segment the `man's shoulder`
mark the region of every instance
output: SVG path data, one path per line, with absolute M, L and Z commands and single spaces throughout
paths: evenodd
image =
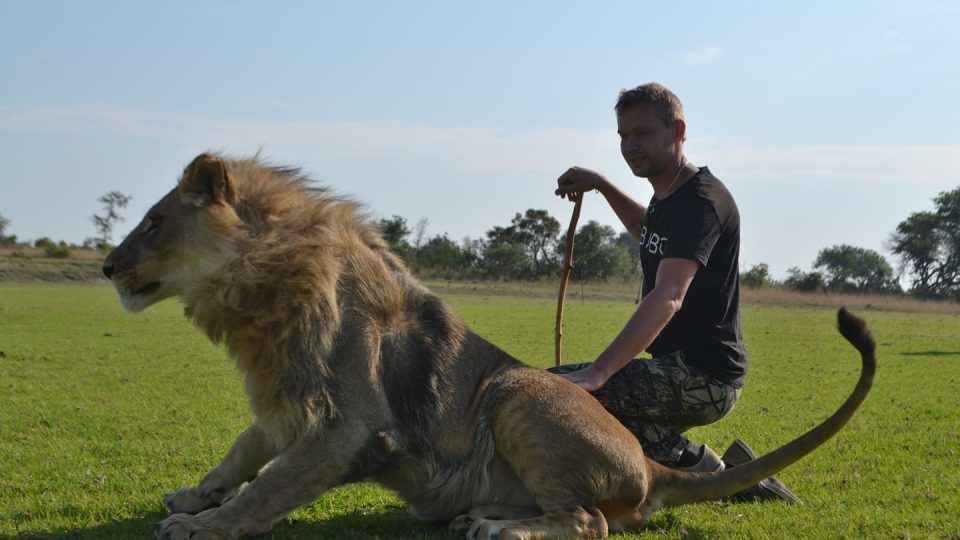
M 738 213 L 736 203 L 733 196 L 724 183 L 720 180 L 706 167 L 701 167 L 696 176 L 696 189 L 692 190 L 695 198 L 700 200 L 702 204 L 708 205 L 713 208 L 721 216 L 728 213 Z

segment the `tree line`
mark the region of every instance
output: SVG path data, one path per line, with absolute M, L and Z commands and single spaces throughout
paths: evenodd
M 487 231 L 483 238 L 473 239 L 468 237 L 457 243 L 444 234 L 427 239 L 424 233 L 427 223 L 422 219 L 412 231 L 405 218 L 395 215 L 377 222 L 392 250 L 400 256 L 415 273 L 428 276 L 452 278 L 479 278 L 501 280 L 535 280 L 558 275 L 566 241 L 566 234 L 560 235 L 560 223 L 545 210 L 529 209 L 522 213 L 516 213 L 508 226 L 496 226 Z M 602 280 L 638 278 L 640 274 L 638 260 L 639 243 L 625 232 L 617 233 L 613 228 L 590 220 L 576 232 L 577 251 L 573 277 L 580 280 Z
M 960 300 L 960 191 L 959 187 L 934 197 L 934 209 L 912 213 L 890 234 L 886 247 L 897 259 L 895 268 L 877 251 L 849 245 L 837 245 L 821 249 L 809 270 L 791 267 L 784 280 L 773 279 L 765 262 L 754 265 L 739 275 L 745 288 L 775 287 L 798 291 L 867 294 L 908 294 L 919 298 Z M 411 229 L 406 219 L 396 215 L 378 220 L 377 224 L 391 247 L 413 271 L 423 276 L 457 279 L 532 280 L 556 278 L 559 274 L 566 239 L 557 220 L 544 210 L 529 209 L 515 215 L 507 226 L 493 226 L 482 238 L 454 241 L 444 234 L 428 238 L 426 234 L 427 220 L 421 220 Z M 576 252 L 572 279 L 583 281 L 636 280 L 642 278 L 639 262 L 640 243 L 630 235 L 590 220 L 578 229 L 576 236 Z M 128 205 L 130 197 L 113 190 L 99 198 L 104 213 L 91 216 L 99 235 L 86 240 L 83 247 L 105 250 L 111 248 L 113 226 L 124 220 L 118 211 Z M 71 246 L 42 237 L 33 244 L 45 248 L 48 256 L 68 256 Z M 16 236 L 5 235 L 10 222 L 0 214 L 0 245 L 21 245 Z
M 924 299 L 948 299 L 960 301 L 960 188 L 941 193 L 933 199 L 934 209 L 912 213 L 888 237 L 886 248 L 897 258 L 897 268 L 893 268 L 883 256 L 872 250 L 846 245 L 839 245 L 822 249 L 813 264 L 813 270 L 804 271 L 797 267 L 789 268 L 787 279 L 777 282 L 770 278 L 767 265 L 760 263 L 741 274 L 741 284 L 751 288 L 777 286 L 793 290 L 868 294 L 905 294 Z M 910 285 L 904 290 L 901 281 L 907 281 Z
M 57 258 L 68 258 L 74 249 L 91 249 L 105 251 L 112 249 L 112 233 L 115 225 L 125 220 L 118 212 L 127 206 L 133 197 L 117 191 L 112 191 L 105 194 L 98 199 L 103 208 L 103 214 L 93 214 L 91 219 L 97 231 L 97 236 L 88 238 L 79 246 L 68 243 L 62 240 L 57 242 L 47 237 L 43 237 L 34 241 L 32 246 L 44 249 L 46 257 Z M 0 246 L 21 246 L 29 244 L 20 241 L 16 235 L 6 236 L 6 230 L 11 222 L 0 214 Z
M 933 198 L 934 210 L 913 213 L 890 234 L 886 246 L 897 262 L 896 268 L 882 255 L 874 250 L 844 244 L 821 248 L 809 271 L 792 266 L 783 280 L 774 280 L 766 263 L 756 264 L 740 274 L 741 284 L 747 288 L 771 287 L 804 292 L 911 295 L 919 298 L 960 300 L 960 191 L 960 187 Z M 378 224 L 391 246 L 416 273 L 455 278 L 480 278 L 533 280 L 558 276 L 567 235 L 560 235 L 560 223 L 544 210 L 529 209 L 523 214 L 517 213 L 509 225 L 492 227 L 481 240 L 467 238 L 458 244 L 444 235 L 425 239 L 426 221 L 418 222 L 412 243 L 406 219 L 399 216 L 380 220 Z M 577 231 L 573 280 L 628 280 L 642 278 L 639 262 L 641 244 L 626 232 L 617 233 L 610 227 L 591 220 Z

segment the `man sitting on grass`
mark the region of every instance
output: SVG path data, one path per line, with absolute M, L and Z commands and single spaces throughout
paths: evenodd
M 722 458 L 706 445 L 694 443 L 681 434 L 689 428 L 718 421 L 732 409 L 740 395 L 748 365 L 740 324 L 738 267 L 740 222 L 737 206 L 727 188 L 705 167 L 696 167 L 684 157 L 685 121 L 680 100 L 664 86 L 653 83 L 622 91 L 615 107 L 622 154 L 634 175 L 648 179 L 655 193 L 646 207 L 629 197 L 601 174 L 576 166 L 559 176 L 556 194 L 574 201 L 592 189 L 601 193 L 629 232 L 642 243 L 643 299 L 620 333 L 595 361 L 550 369 L 591 393 L 637 437 L 648 455 L 659 463 L 689 471 L 718 471 L 756 458 L 748 446 L 737 439 Z M 743 497 L 800 501 L 794 494 L 775 478 L 769 478 L 744 493 Z M 644 349 L 654 357 L 648 361 L 635 358 Z

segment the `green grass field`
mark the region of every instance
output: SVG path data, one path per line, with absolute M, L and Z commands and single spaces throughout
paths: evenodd
M 149 536 L 153 524 L 164 516 L 162 493 L 199 480 L 251 420 L 238 374 L 222 349 L 213 346 L 183 318 L 178 302 L 166 301 L 135 317 L 124 313 L 108 285 L 0 283 L 0 538 L 136 538 Z M 698 504 L 659 512 L 644 533 L 623 538 L 960 538 L 960 315 L 862 311 L 879 342 L 879 374 L 874 390 L 861 411 L 837 438 L 779 475 L 807 504 Z M 742 317 L 753 364 L 745 392 L 735 410 L 717 424 L 691 431 L 692 437 L 721 451 L 737 435 L 762 453 L 781 445 L 832 413 L 852 388 L 859 370 L 859 356 L 834 332 L 834 309 L 747 304 Z M 403 503 L 379 487 L 364 484 L 339 488 L 277 525 L 265 538 L 446 538 L 445 529 L 409 518 Z M 475 331 L 529 363 L 544 367 L 552 362 L 554 299 L 482 294 L 443 294 Z M 566 309 L 565 358 L 569 361 L 591 359 L 622 325 L 635 305 L 619 300 L 569 301 Z

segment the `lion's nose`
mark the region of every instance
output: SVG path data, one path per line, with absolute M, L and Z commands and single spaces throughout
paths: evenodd
M 105 263 L 102 268 L 102 271 L 105 276 L 110 280 L 114 271 L 114 265 L 109 263 Z

